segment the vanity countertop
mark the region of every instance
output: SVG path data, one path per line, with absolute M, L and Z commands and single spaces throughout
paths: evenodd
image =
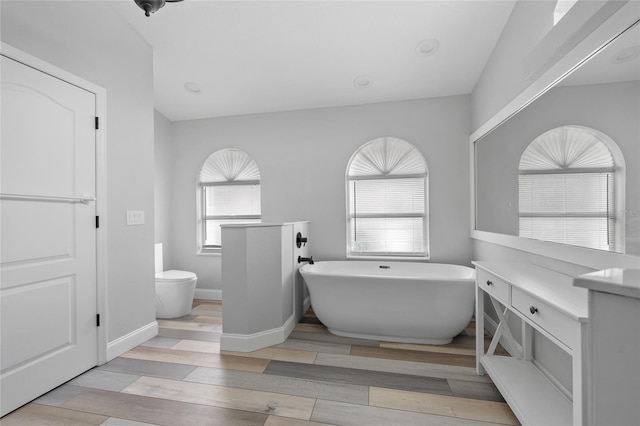
M 612 268 L 581 275 L 575 278 L 573 282 L 574 286 L 580 287 L 596 291 L 608 293 L 640 299 L 640 269 L 628 269 Z

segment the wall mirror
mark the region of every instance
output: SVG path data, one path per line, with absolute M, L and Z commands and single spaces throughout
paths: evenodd
M 533 102 L 474 142 L 475 160 L 475 230 L 640 256 L 640 25 L 634 25 Z

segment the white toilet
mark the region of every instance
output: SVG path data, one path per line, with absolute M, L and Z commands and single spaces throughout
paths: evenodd
M 155 246 L 155 284 L 156 306 L 156 318 L 166 319 L 179 317 L 187 315 L 191 312 L 197 278 L 195 274 L 191 272 L 176 270 L 163 271 L 163 244 L 158 242 Z

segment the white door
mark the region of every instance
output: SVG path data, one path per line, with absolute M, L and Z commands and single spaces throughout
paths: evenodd
M 2 56 L 1 61 L 0 228 L 0 415 L 6 414 L 97 364 L 96 288 L 95 180 L 95 95 L 49 75 Z

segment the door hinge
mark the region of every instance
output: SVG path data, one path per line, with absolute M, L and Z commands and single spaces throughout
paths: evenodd
M 99 117 L 96 116 L 95 119 L 95 129 L 98 130 L 99 128 Z
M 96 326 L 99 327 L 100 325 L 100 314 L 97 314 L 96 317 Z
M 98 228 L 99 228 L 99 216 L 95 216 L 95 227 Z

